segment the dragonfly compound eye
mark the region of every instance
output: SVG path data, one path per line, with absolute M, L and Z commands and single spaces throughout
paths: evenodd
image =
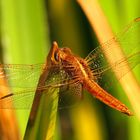
M 59 62 L 59 56 L 57 52 L 56 53 L 55 51 L 54 56 L 55 61 Z

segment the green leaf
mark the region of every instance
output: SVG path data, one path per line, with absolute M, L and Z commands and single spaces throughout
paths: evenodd
M 55 129 L 56 119 L 57 110 L 58 104 L 58 89 L 49 89 L 47 92 L 43 93 L 41 99 L 37 114 L 36 119 L 35 117 L 35 122 L 30 122 L 30 119 L 27 126 L 26 133 L 24 139 L 27 140 L 32 140 L 32 139 L 36 140 L 40 139 L 44 140 L 44 139 L 48 140 L 53 139 Z

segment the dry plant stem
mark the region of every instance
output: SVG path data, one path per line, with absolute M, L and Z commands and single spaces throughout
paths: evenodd
M 77 2 L 78 2 L 85 13 L 91 25 L 97 36 L 100 43 L 102 43 L 108 40 L 114 36 L 113 32 L 112 31 L 102 10 L 99 5 L 99 3 L 95 0 L 77 0 Z M 140 89 L 139 85 L 131 72 L 130 72 L 124 76 L 120 81 L 121 84 L 131 103 L 139 119 L 140 119 L 140 112 L 139 107 L 140 109 Z M 111 53 L 107 53 L 107 51 L 104 52 L 107 54 L 105 54 L 107 58 L 109 63 L 111 64 L 115 62 L 124 56 L 120 47 L 119 44 L 118 44 L 114 41 L 111 46 L 110 44 L 108 47 L 111 47 L 112 52 Z M 105 46 L 102 46 L 103 51 L 106 50 Z M 129 67 L 127 66 L 123 69 L 129 69 Z M 117 77 L 117 73 L 115 73 L 116 75 Z
M 0 131 L 1 134 L 0 139 L 3 140 L 11 140 L 11 139 L 15 140 L 19 140 L 20 138 L 19 131 L 15 115 L 15 111 L 10 109 L 0 109 L 0 125 L 1 131 L 0 129 L 1 133 Z M 0 91 L 0 96 L 4 96 L 9 93 L 9 89 L 6 81 L 4 78 L 1 78 L 0 81 L 0 85 L 5 87 L 4 88 L 4 89 Z

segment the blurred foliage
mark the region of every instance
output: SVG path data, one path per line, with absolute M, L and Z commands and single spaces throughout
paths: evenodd
M 50 47 L 49 37 L 46 18 L 45 12 L 44 1 L 24 0 L 3 0 L 1 1 L 2 17 L 2 38 L 4 57 L 4 62 L 6 63 L 21 64 L 27 64 L 44 63 L 46 58 L 47 53 L 47 49 L 48 51 Z M 21 130 L 21 136 L 23 137 L 26 128 L 27 122 L 29 116 L 30 110 L 17 110 L 17 117 L 19 122 L 19 126 Z
M 47 1 L 39 0 L 2 0 L 0 5 L 2 10 L 1 27 L 2 32 L 1 35 L 3 54 L 3 61 L 6 63 L 19 63 L 23 64 L 40 63 L 45 62 L 47 53 L 50 47 L 50 42 L 56 40 L 61 47 L 67 47 L 71 48 L 74 53 L 82 57 L 84 57 L 93 49 L 97 46 L 97 42 L 96 37 L 93 32 L 86 17 L 80 7 L 76 1 L 56 0 L 45 0 Z M 111 109 L 98 101 L 94 99 L 88 93 L 84 93 L 84 98 L 81 104 L 77 107 L 68 109 L 60 110 L 56 125 L 57 125 L 55 132 L 55 139 L 57 140 L 61 139 L 66 140 L 90 140 L 94 139 L 99 140 L 137 140 L 140 138 L 139 134 L 140 128 L 140 123 L 135 116 L 133 117 L 128 117 L 116 111 Z M 126 0 L 122 1 L 120 0 L 116 1 L 108 0 L 98 0 L 114 32 L 118 32 L 122 30 L 130 21 L 139 16 L 139 4 L 140 4 L 138 0 Z M 24 136 L 26 126 L 29 115 L 29 111 L 25 110 L 18 110 L 17 115 L 18 119 L 22 137 Z M 119 84 L 110 88 L 110 92 L 126 104 L 128 104 L 128 100 L 126 96 L 121 88 Z M 134 72 L 139 80 L 139 68 L 136 68 Z M 44 130 L 40 128 L 40 132 Z

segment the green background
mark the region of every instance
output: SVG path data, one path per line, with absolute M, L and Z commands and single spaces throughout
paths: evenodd
M 0 28 L 1 36 L 1 51 L 2 62 L 6 63 L 21 64 L 26 64 L 45 63 L 46 57 L 51 46 L 52 41 L 57 41 L 60 47 L 67 47 L 71 48 L 74 53 L 82 57 L 84 57 L 93 49 L 98 46 L 98 42 L 94 33 L 91 28 L 89 23 L 86 17 L 78 4 L 75 0 L 70 1 L 64 0 L 56 1 L 58 0 L 45 0 L 47 1 L 39 0 L 1 0 L 0 6 L 1 12 L 1 17 L 0 21 L 1 29 Z M 55 135 L 54 139 L 59 140 L 59 139 L 70 140 L 117 140 L 137 140 L 140 138 L 139 134 L 140 130 L 140 123 L 138 119 L 134 116 L 132 117 L 128 117 L 114 110 L 113 110 L 96 100 L 85 92 L 84 94 L 84 98 L 81 105 L 75 108 L 67 110 L 61 110 L 57 115 L 57 119 L 56 126 Z M 115 33 L 119 32 L 131 21 L 135 18 L 140 16 L 139 0 L 116 0 L 98 0 L 99 3 L 111 27 Z M 30 110 L 18 110 L 17 115 L 20 130 L 22 138 L 24 135 Z M 115 96 L 128 105 L 129 103 L 127 98 L 119 84 L 118 84 L 110 88 L 110 92 Z M 139 66 L 134 71 L 139 80 Z

